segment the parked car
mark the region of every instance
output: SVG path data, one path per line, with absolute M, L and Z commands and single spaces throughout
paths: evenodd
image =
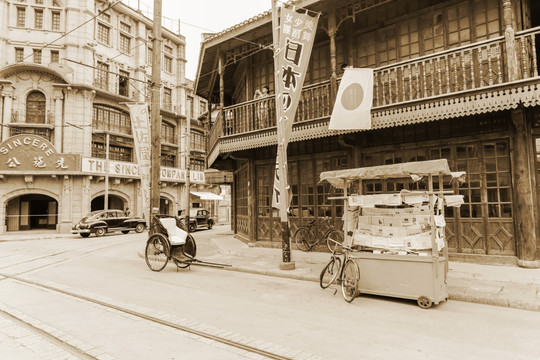
M 98 237 L 102 236 L 108 232 L 119 231 L 125 234 L 132 230 L 140 234 L 146 227 L 146 222 L 144 219 L 135 217 L 128 216 L 123 210 L 98 210 L 90 213 L 83 217 L 72 229 L 71 233 L 75 233 L 80 235 L 83 237 L 87 237 L 93 233 Z
M 189 228 L 190 232 L 194 231 L 200 228 L 206 228 L 211 229 L 214 224 L 214 220 L 211 218 L 208 210 L 201 208 L 196 208 L 194 209 L 190 209 L 190 215 Z

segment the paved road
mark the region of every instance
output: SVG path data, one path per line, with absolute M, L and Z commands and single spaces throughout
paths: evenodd
M 363 296 L 349 304 L 331 290 L 321 290 L 316 283 L 200 267 L 177 271 L 173 265 L 158 273 L 150 271 L 138 254 L 145 241 L 145 234 L 114 236 L 0 243 L 0 274 L 18 277 L 86 296 L 178 323 L 231 336 L 239 341 L 288 353 L 291 358 L 327 359 L 392 358 L 421 359 L 536 359 L 538 339 L 540 332 L 540 313 L 514 309 L 451 301 L 428 311 L 420 309 L 413 302 L 375 297 Z M 227 358 L 213 352 L 222 351 L 233 358 L 249 356 L 200 339 L 190 345 L 178 346 L 185 338 L 177 333 L 126 315 L 117 314 L 81 300 L 74 300 L 9 278 L 0 281 L 0 308 L 16 314 L 24 314 L 62 334 L 67 344 L 79 344 L 105 359 L 109 356 L 120 359 L 155 359 L 206 358 Z M 217 252 L 209 241 L 223 230 L 218 227 L 210 231 L 194 232 L 199 248 L 199 257 L 211 256 Z M 73 355 L 73 349 L 62 350 Z

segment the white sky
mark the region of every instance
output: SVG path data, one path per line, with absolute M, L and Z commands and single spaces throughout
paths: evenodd
M 219 32 L 272 8 L 272 0 L 234 0 L 230 1 L 224 0 L 162 0 L 162 14 L 164 18 L 163 26 L 175 31 L 178 27 L 178 18 L 180 22 L 180 34 L 186 37 L 186 77 L 191 80 L 195 79 L 200 48 L 201 34 L 209 32 Z M 151 12 L 153 5 L 153 0 L 123 0 L 130 6 L 137 9 L 139 5 L 143 13 L 153 19 Z

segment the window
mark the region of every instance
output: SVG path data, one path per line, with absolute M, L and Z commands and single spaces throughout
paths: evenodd
M 33 91 L 28 94 L 26 104 L 26 123 L 41 124 L 46 124 L 46 100 L 45 96 L 42 92 L 38 91 Z
M 204 161 L 205 160 L 190 159 L 190 170 L 195 171 L 201 171 L 201 172 L 205 170 Z
M 199 104 L 199 115 L 200 115 L 206 112 L 207 111 L 207 107 L 206 102 L 202 101 L 200 101 Z
M 131 135 L 131 123 L 130 118 L 128 113 L 108 106 L 95 104 L 93 108 L 93 121 L 92 126 L 94 130 L 108 131 L 120 134 Z
M 35 29 L 42 29 L 43 27 L 43 10 L 41 9 L 35 9 L 34 25 Z
M 40 65 L 41 61 L 42 53 L 41 49 L 33 49 L 33 59 L 34 63 L 39 63 Z
M 25 27 L 26 15 L 26 8 L 22 7 L 18 7 L 17 10 L 17 26 L 20 27 Z
M 98 15 L 98 19 L 99 19 L 108 23 L 110 23 L 110 15 L 106 13 L 103 13 L 103 12 Z
M 56 11 L 54 11 L 50 14 L 52 15 L 51 20 L 51 30 L 54 31 L 60 31 L 60 12 Z
M 95 87 L 96 86 L 102 89 L 107 90 L 108 88 L 108 73 L 109 67 L 107 64 L 101 63 L 98 62 L 97 67 L 95 83 Z
M 165 55 L 164 57 L 163 68 L 166 72 L 172 73 L 172 58 L 169 56 Z
M 97 40 L 100 42 L 108 45 L 109 43 L 109 31 L 110 31 L 109 27 L 103 24 L 99 23 L 98 22 L 97 36 Z
M 119 95 L 124 96 L 129 96 L 129 72 L 124 71 L 120 70 L 119 73 L 119 84 L 118 82 Z
M 50 62 L 53 63 L 58 63 L 59 61 L 59 51 L 53 50 L 51 50 L 51 58 Z
M 205 151 L 205 139 L 203 134 L 196 132 L 191 132 L 190 142 L 190 146 L 191 150 Z
M 39 5 L 42 5 L 43 4 L 43 0 L 35 0 L 35 3 Z
M 172 91 L 170 88 L 166 88 L 165 86 L 164 91 L 163 104 L 163 108 L 170 111 L 172 110 Z
M 165 70 L 167 72 L 172 73 L 172 56 L 173 48 L 169 46 L 165 45 L 164 46 L 164 52 L 165 52 L 163 64 L 163 70 Z
M 127 54 L 130 54 L 130 47 L 131 49 L 130 42 L 131 38 L 123 34 L 120 34 L 120 41 L 119 48 L 120 52 Z
M 175 136 L 175 126 L 166 122 L 162 122 L 161 129 L 161 135 L 163 142 L 169 143 L 172 144 L 177 144 L 177 142 Z
M 22 48 L 15 48 L 15 62 L 23 62 L 24 60 L 24 49 Z
M 151 65 L 152 64 L 153 52 L 152 48 L 150 47 L 148 47 L 147 52 L 147 63 Z
M 129 34 L 130 32 L 131 34 L 131 26 L 123 22 L 121 22 L 120 25 L 120 30 Z
M 133 139 L 122 135 L 131 135 L 131 124 L 129 115 L 127 112 L 104 105 L 95 104 L 93 108 L 93 119 L 92 123 L 93 131 L 98 131 L 92 134 L 92 157 L 102 158 L 106 158 L 106 148 L 107 138 L 105 133 L 109 133 L 109 159 L 130 162 L 132 161 L 133 147 Z

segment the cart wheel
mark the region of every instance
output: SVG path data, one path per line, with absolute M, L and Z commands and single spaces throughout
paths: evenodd
M 320 275 L 320 285 L 322 289 L 328 288 L 336 279 L 338 277 L 341 266 L 341 259 L 338 257 L 333 257 L 327 265 L 325 266 Z
M 424 296 L 420 296 L 417 300 L 417 302 L 418 306 L 424 309 L 428 309 L 431 308 L 432 304 L 432 302 L 428 297 Z
M 145 253 L 145 259 L 148 267 L 153 271 L 161 271 L 166 265 L 168 261 L 169 248 L 168 241 L 162 234 L 156 233 L 151 236 L 147 242 Z
M 359 288 L 360 272 L 357 264 L 352 260 L 347 260 L 343 268 L 342 281 L 341 285 L 342 287 L 342 293 L 344 297 L 347 302 L 353 302 L 354 298 L 358 296 L 359 292 Z

